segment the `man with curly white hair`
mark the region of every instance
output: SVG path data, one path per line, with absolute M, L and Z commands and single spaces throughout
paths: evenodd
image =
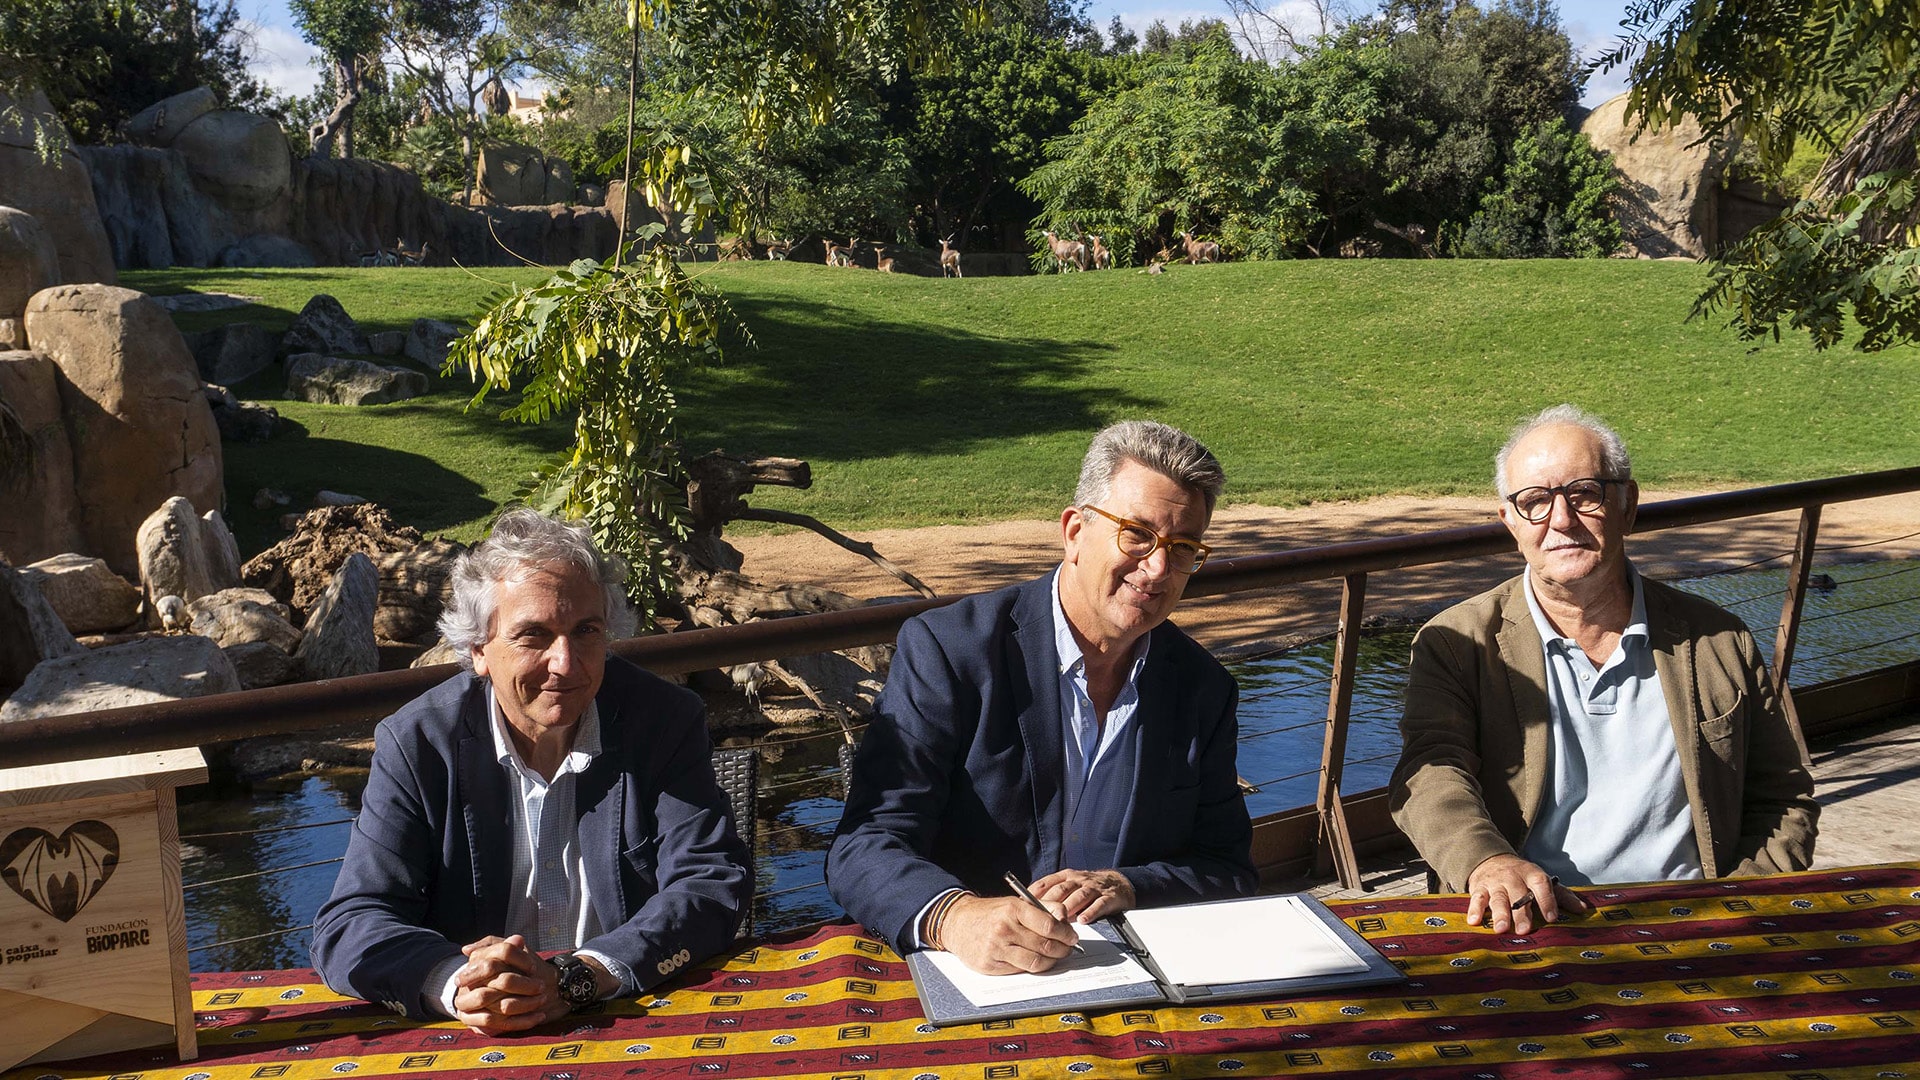
M 526 1030 L 603 999 L 633 995 L 729 945 L 752 894 L 744 849 L 713 773 L 703 705 L 698 697 L 608 653 L 611 639 L 632 634 L 634 619 L 623 591 L 625 567 L 597 550 L 587 530 L 520 507 L 501 514 L 489 538 L 459 560 L 441 630 L 465 669 L 379 724 L 371 775 L 335 890 L 314 921 L 312 961 L 330 987 L 420 1019 L 449 1016 L 486 1035 Z

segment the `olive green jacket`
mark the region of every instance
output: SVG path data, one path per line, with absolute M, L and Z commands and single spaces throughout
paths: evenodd
M 1391 815 L 1443 882 L 1458 891 L 1481 861 L 1498 854 L 1518 854 L 1548 792 L 1550 717 L 1543 643 L 1524 596 L 1524 575 L 1442 612 L 1415 637 L 1402 731 L 1404 749 L 1390 786 Z M 1803 741 L 1788 721 L 1750 633 L 1736 617 L 1709 602 L 1643 577 L 1645 609 L 1655 660 L 1672 723 L 1704 874 L 1709 878 L 1802 870 L 1811 862 L 1819 813 Z

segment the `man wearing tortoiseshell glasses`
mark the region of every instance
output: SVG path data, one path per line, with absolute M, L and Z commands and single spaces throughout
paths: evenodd
M 1064 558 L 1058 570 L 1032 582 L 965 599 L 905 623 L 886 685 L 854 765 L 850 795 L 827 864 L 828 888 L 847 912 L 900 952 L 941 948 L 988 974 L 1047 970 L 1078 940 L 1072 927 L 1130 909 L 1252 894 L 1251 828 L 1235 772 L 1237 690 L 1232 678 L 1209 654 L 1166 620 L 1210 550 L 1202 540 L 1225 477 L 1215 457 L 1190 435 L 1165 425 L 1133 420 L 1100 431 L 1086 455 L 1074 501 L 1061 515 Z M 1007 874 L 1030 886 L 1041 907 L 1011 894 Z
M 1527 561 L 1527 572 L 1434 618 L 1415 638 L 1402 730 L 1405 746 L 1389 792 L 1394 819 L 1447 887 L 1468 892 L 1467 922 L 1518 934 L 1589 906 L 1570 886 L 1805 870 L 1811 861 L 1818 814 L 1804 748 L 1786 717 L 1749 631 L 1737 618 L 1710 602 L 1640 576 L 1624 553 L 1639 501 L 1626 450 L 1618 434 L 1584 411 L 1563 404 L 1521 423 L 1495 460 L 1500 516 Z

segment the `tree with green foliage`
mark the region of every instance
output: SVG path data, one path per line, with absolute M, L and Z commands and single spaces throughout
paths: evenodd
M 1556 117 L 1522 133 L 1513 143 L 1504 173 L 1463 227 L 1442 238 L 1452 252 L 1469 258 L 1604 257 L 1619 249 L 1622 241 L 1621 227 L 1607 212 L 1607 204 L 1619 186 L 1605 155 L 1594 150 L 1586 136 L 1572 132 L 1563 118 Z
M 1376 48 L 1319 52 L 1302 64 L 1269 65 L 1240 57 L 1222 27 L 1210 37 L 1163 54 L 1142 54 L 1132 84 L 1093 104 L 1067 134 L 1046 144 L 1047 161 L 1019 185 L 1043 207 L 1034 227 L 1070 233 L 1093 232 L 1104 236 L 1120 261 L 1135 261 L 1170 243 L 1178 230 L 1215 237 L 1239 257 L 1272 258 L 1315 253 L 1350 208 L 1342 196 L 1356 175 L 1370 168 L 1376 152 L 1368 133 L 1369 120 L 1381 112 L 1390 74 L 1385 52 Z
M 684 534 L 683 474 L 674 433 L 673 379 L 689 364 L 718 358 L 721 330 L 732 322 L 716 295 L 681 273 L 656 224 L 623 241 L 606 262 L 579 261 L 535 289 L 514 288 L 488 304 L 471 332 L 449 351 L 448 372 L 464 369 L 484 384 L 472 403 L 478 407 L 489 390 L 520 390 L 521 400 L 502 416 L 529 423 L 572 413 L 575 441 L 525 492 L 530 502 L 587 521 L 602 548 L 626 558 L 633 569 L 628 590 L 650 619 L 671 599 L 664 548 Z M 761 139 L 800 114 L 829 119 L 849 63 L 884 69 L 941 60 L 948 34 L 982 23 L 983 8 L 967 0 L 828 0 L 805 8 L 738 4 L 722 0 L 626 0 L 630 28 L 625 165 L 628 189 L 675 217 L 682 233 L 693 234 L 718 205 L 706 155 L 666 131 L 642 141 L 637 121 L 640 37 L 651 34 L 668 54 L 694 58 L 707 77 L 686 96 L 710 95 L 739 108 L 747 136 Z
M 354 157 L 353 113 L 361 98 L 361 76 L 367 59 L 379 51 L 387 25 L 386 13 L 375 0 L 288 0 L 288 7 L 301 28 L 303 38 L 320 50 L 332 66 L 332 78 L 338 97 L 327 117 L 310 134 L 313 154 L 323 157 L 330 155 L 332 137 L 338 132 L 343 157 Z
M 1601 62 L 1628 68 L 1632 85 L 1627 116 L 1655 126 L 1688 117 L 1698 122 L 1708 139 L 1748 147 L 1764 169 L 1777 176 L 1802 138 L 1837 152 L 1811 195 L 1719 256 L 1693 314 L 1723 313 L 1743 339 L 1780 338 L 1783 329 L 1806 332 L 1817 348 L 1831 347 L 1857 328 L 1855 348 L 1871 351 L 1920 340 L 1920 247 L 1915 246 L 1920 200 L 1916 200 L 1916 132 L 1920 130 L 1920 0 L 1894 0 L 1865 4 L 1834 0 L 1726 0 L 1710 5 L 1640 0 L 1628 11 L 1626 38 Z M 1832 125 L 1834 116 L 1863 118 L 1847 146 Z
M 1013 23 L 968 36 L 955 44 L 951 65 L 944 71 L 919 75 L 902 82 L 889 111 L 895 116 L 916 177 L 912 195 L 922 211 L 923 243 L 947 236 L 959 236 L 958 246 L 965 249 L 975 226 L 987 218 L 991 200 L 1005 195 L 1020 196 L 1013 183 L 1029 175 L 1044 159 L 1044 141 L 1065 133 L 1097 91 L 1100 80 L 1088 57 L 1071 52 L 1062 40 L 1041 38 L 1025 24 Z M 1034 213 L 1031 201 L 1019 197 L 1014 220 L 1023 221 Z
M 18 99 L 35 87 L 44 91 L 71 138 L 82 143 L 115 142 L 132 116 L 155 102 L 206 84 L 225 107 L 259 109 L 268 106 L 268 91 L 249 75 L 245 44 L 238 27 L 239 16 L 232 0 L 5 0 L 0 3 L 0 92 Z

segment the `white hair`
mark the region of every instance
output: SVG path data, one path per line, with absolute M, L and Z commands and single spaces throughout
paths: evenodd
M 1591 433 L 1600 444 L 1603 479 L 1631 480 L 1631 461 L 1623 441 L 1617 432 L 1594 415 L 1571 404 L 1562 404 L 1545 409 L 1517 425 L 1495 457 L 1494 478 L 1497 492 L 1503 499 L 1512 493 L 1505 473 L 1510 456 L 1517 445 L 1533 432 L 1547 426 L 1573 426 Z
M 1112 424 L 1095 435 L 1084 459 L 1074 497 L 1075 506 L 1097 505 L 1106 500 L 1112 478 L 1123 462 L 1133 461 L 1165 476 L 1185 488 L 1201 493 L 1209 517 L 1225 482 L 1224 471 L 1216 458 L 1205 446 L 1181 429 L 1153 421 L 1135 420 Z
M 625 593 L 626 565 L 617 557 L 599 551 L 587 526 L 561 522 L 526 507 L 517 507 L 500 514 L 489 537 L 460 557 L 452 572 L 452 596 L 437 624 L 442 636 L 463 669 L 472 670 L 472 652 L 491 639 L 498 602 L 497 585 L 525 568 L 559 565 L 575 568 L 591 576 L 603 589 L 609 638 L 616 639 L 632 636 L 637 621 Z

